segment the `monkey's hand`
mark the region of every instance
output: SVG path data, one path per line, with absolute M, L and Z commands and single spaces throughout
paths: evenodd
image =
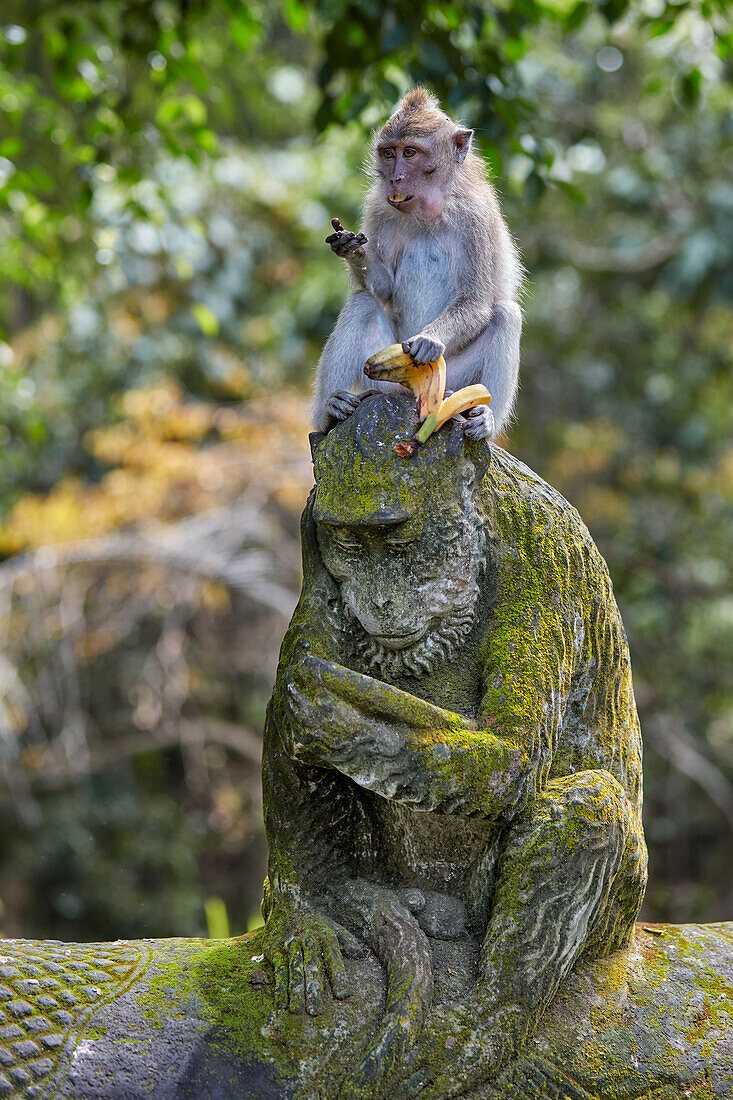
M 445 353 L 445 344 L 435 338 L 422 334 L 417 334 L 402 344 L 403 349 L 413 360 L 418 365 L 435 362 Z
M 332 218 L 332 225 L 335 232 L 326 238 L 325 242 L 330 245 L 332 251 L 340 257 L 349 260 L 362 259 L 367 255 L 363 246 L 367 243 L 367 238 L 363 232 L 356 234 L 343 228 L 338 218 Z
M 274 973 L 274 993 L 276 1009 L 289 1009 L 292 1013 L 318 1015 L 324 1010 L 323 1000 L 327 976 L 334 996 L 338 999 L 349 997 L 349 985 L 343 962 L 342 951 L 349 957 L 358 957 L 364 954 L 364 949 L 352 934 L 335 922 L 327 919 L 309 907 L 285 895 L 281 895 L 269 912 L 263 933 L 262 950 Z
M 463 430 L 465 435 L 472 440 L 491 439 L 495 432 L 495 422 L 493 414 L 489 406 L 481 405 L 467 411 L 463 423 Z

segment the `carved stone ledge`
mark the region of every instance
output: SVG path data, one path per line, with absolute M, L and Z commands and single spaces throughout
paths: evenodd
M 272 989 L 259 957 L 260 931 L 237 940 L 213 941 L 177 939 L 88 944 L 11 940 L 0 943 L 0 1097 L 27 1100 L 159 1100 L 304 1097 L 335 1098 L 348 1069 L 357 1061 L 384 1010 L 383 970 L 372 954 L 346 963 L 353 990 L 349 1000 L 329 1002 L 319 1018 L 273 1012 Z M 495 1100 L 562 1098 L 569 1100 L 723 1100 L 733 1095 L 733 924 L 637 926 L 633 947 L 573 971 L 520 1057 L 491 1081 L 458 1095 Z M 438 1004 L 462 998 L 476 956 L 473 944 L 430 940 Z M 396 1095 L 385 1080 L 384 1095 Z

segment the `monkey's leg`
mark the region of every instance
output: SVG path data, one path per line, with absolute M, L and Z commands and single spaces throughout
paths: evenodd
M 419 1048 L 395 1096 L 446 1100 L 484 1082 L 516 1054 L 556 992 L 563 978 L 582 953 L 605 954 L 629 943 L 646 882 L 646 860 L 640 824 L 619 782 L 605 771 L 587 771 L 550 781 L 541 797 L 529 804 L 510 826 L 498 868 L 489 921 L 482 948 L 476 987 L 464 1006 L 439 1009 L 433 1025 L 428 1019 Z M 428 1037 L 442 1033 L 443 1038 L 430 1046 Z
M 312 403 L 312 420 L 316 430 L 325 431 L 334 423 L 327 409 L 330 398 L 338 391 L 362 390 L 367 388 L 363 370 L 366 360 L 374 353 L 395 342 L 396 338 L 391 322 L 381 305 L 365 290 L 354 294 L 345 305 L 324 348 L 317 368 Z M 369 382 L 369 388 L 394 388 L 386 384 Z
M 464 386 L 480 383 L 485 385 L 493 397 L 490 407 L 494 420 L 494 434 L 498 434 L 510 419 L 517 394 L 522 320 L 520 308 L 516 302 L 498 302 L 494 307 L 489 324 L 470 345 L 457 354 L 447 359 L 447 383 L 449 388 L 455 390 Z

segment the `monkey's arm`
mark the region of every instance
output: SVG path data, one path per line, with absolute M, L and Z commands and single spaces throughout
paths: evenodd
M 509 270 L 513 248 L 504 227 L 504 233 L 500 232 L 499 224 L 492 227 L 470 216 L 460 230 L 453 258 L 453 273 L 458 279 L 458 291 L 454 301 L 419 333 L 405 341 L 405 347 L 417 362 L 431 362 L 441 353 L 448 359 L 468 349 L 489 327 L 501 327 L 503 316 L 502 307 L 516 308 L 516 280 L 512 279 Z M 476 377 L 475 382 L 486 380 Z
M 349 273 L 353 284 L 356 289 L 365 289 L 374 298 L 384 304 L 391 300 L 394 288 L 394 280 L 392 274 L 372 246 L 367 245 L 361 257 L 349 255 L 345 257 L 349 265 Z
M 336 769 L 364 788 L 421 810 L 497 819 L 510 819 L 534 796 L 543 771 L 549 766 L 550 745 L 542 745 L 537 733 L 543 728 L 541 714 L 537 713 L 535 728 L 531 736 L 521 727 L 494 732 L 488 728 L 477 729 L 474 723 L 460 715 L 435 706 L 393 686 L 321 658 L 310 657 L 290 667 L 286 680 L 290 718 L 289 751 L 294 757 L 314 765 Z
M 487 327 L 491 319 L 492 309 L 489 303 L 475 295 L 465 295 L 450 306 L 419 333 L 405 341 L 403 345 L 418 363 L 433 361 L 442 354 L 447 358 L 457 355 L 471 345 Z

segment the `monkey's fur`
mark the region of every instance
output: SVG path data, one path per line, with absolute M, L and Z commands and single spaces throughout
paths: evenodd
M 416 87 L 403 98 L 397 110 L 374 139 L 372 183 L 365 201 L 362 233 L 346 232 L 335 218 L 335 233 L 326 239 L 333 251 L 347 261 L 355 291 L 345 306 L 318 362 L 311 413 L 316 430 L 324 431 L 353 412 L 365 387 L 363 369 L 367 357 L 397 341 L 420 363 L 434 361 L 443 353 L 447 363 L 447 391 L 482 382 L 492 395 L 491 405 L 472 409 L 463 424 L 470 438 L 492 437 L 506 425 L 512 414 L 518 383 L 521 312 L 517 300 L 521 282 L 521 264 L 482 159 L 471 151 L 472 132 L 451 121 L 428 90 Z
M 626 639 L 605 564 L 574 508 L 523 464 L 497 447 L 465 440 L 458 422 L 448 422 L 409 461 L 396 456 L 390 441 L 414 433 L 417 414 L 411 396 L 391 394 L 369 397 L 316 448 L 316 484 L 303 517 L 303 594 L 285 639 L 265 732 L 263 775 L 265 822 L 270 852 L 262 949 L 274 968 L 277 1003 L 294 1011 L 321 1012 L 327 974 L 336 997 L 347 995 L 341 950 L 358 951 L 353 932 L 370 946 L 381 960 L 389 987 L 383 1024 L 343 1087 L 343 1097 L 462 1097 L 515 1053 L 577 959 L 604 955 L 629 943 L 646 883 L 646 852 L 641 821 L 641 742 Z M 433 956 L 441 940 L 475 944 L 477 968 L 473 990 L 458 1002 L 433 1003 Z

